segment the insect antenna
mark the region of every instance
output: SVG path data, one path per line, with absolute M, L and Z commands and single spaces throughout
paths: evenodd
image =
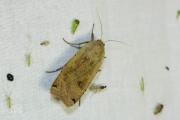
M 98 17 L 100 22 L 101 28 L 101 39 L 102 41 L 103 29 L 101 19 L 97 9 L 96 9 Z
M 104 42 L 118 42 L 128 46 L 130 46 L 130 45 L 124 42 L 115 40 L 107 40 Z

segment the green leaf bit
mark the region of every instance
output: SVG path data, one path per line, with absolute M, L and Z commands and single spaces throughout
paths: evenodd
M 145 78 L 141 77 L 140 86 L 142 92 L 144 92 L 145 87 L 144 86 L 144 79 Z
M 28 54 L 27 57 L 27 64 L 30 68 L 31 62 L 31 54 Z
M 176 18 L 178 19 L 180 15 L 180 10 L 178 10 L 177 13 L 177 17 Z
M 7 101 L 7 105 L 10 110 L 12 106 L 12 104 L 10 96 L 8 96 Z
M 80 22 L 78 19 L 74 19 L 72 23 L 72 34 L 74 34 L 75 33 L 78 26 L 79 26 Z

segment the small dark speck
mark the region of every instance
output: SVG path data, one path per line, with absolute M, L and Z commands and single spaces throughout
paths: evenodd
M 75 103 L 76 103 L 75 99 L 70 99 Z
M 103 89 L 107 87 L 106 86 L 102 86 L 99 88 Z
M 9 81 L 13 81 L 14 79 L 13 75 L 9 73 L 7 74 L 7 78 Z
M 78 86 L 82 86 L 82 82 L 80 81 L 78 81 Z
M 162 110 L 164 106 L 162 105 L 164 104 L 157 104 L 155 108 L 154 113 L 155 115 L 160 113 Z
M 57 88 L 57 86 L 53 84 L 52 86 Z
M 169 71 L 170 70 L 168 66 L 164 67 Z

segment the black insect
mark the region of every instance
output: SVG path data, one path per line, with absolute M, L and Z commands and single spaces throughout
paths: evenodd
M 9 73 L 7 74 L 7 78 L 9 81 L 13 81 L 14 79 L 13 75 Z

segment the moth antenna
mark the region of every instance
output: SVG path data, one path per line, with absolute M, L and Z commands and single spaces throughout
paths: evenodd
M 93 34 L 94 27 L 94 23 L 93 23 L 91 35 L 91 40 L 94 41 L 94 32 Z
M 97 9 L 96 7 L 97 14 L 100 22 L 101 28 L 101 39 L 102 41 L 103 29 L 101 19 Z
M 104 42 L 119 42 L 125 45 L 130 46 L 130 45 L 124 42 L 115 40 L 107 40 Z

